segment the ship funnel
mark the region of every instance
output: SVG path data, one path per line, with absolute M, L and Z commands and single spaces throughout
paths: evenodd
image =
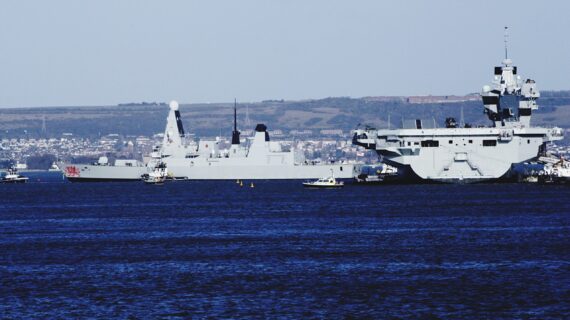
M 263 124 L 257 124 L 255 130 L 256 132 L 265 133 L 265 142 L 270 141 L 269 134 L 267 131 L 267 126 Z

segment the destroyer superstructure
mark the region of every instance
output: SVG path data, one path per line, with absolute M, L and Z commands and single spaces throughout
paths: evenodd
M 384 162 L 397 167 L 403 179 L 416 179 L 449 182 L 474 182 L 508 177 L 512 166 L 535 158 L 544 153 L 548 142 L 562 139 L 562 129 L 556 128 L 532 127 L 531 122 L 532 111 L 538 108 L 537 99 L 541 96 L 533 79 L 521 80 L 516 66 L 513 65 L 505 49 L 505 58 L 500 66 L 494 68 L 494 80 L 492 86 L 484 86 L 481 94 L 484 106 L 484 112 L 492 123 L 490 127 L 474 127 L 458 125 L 451 117 L 447 119 L 445 128 L 426 128 L 421 120 L 415 120 L 415 128 L 389 129 L 370 129 L 356 130 L 353 139 L 353 143 L 376 151 Z
M 258 124 L 255 128 L 254 136 L 246 140 L 246 144 L 242 145 L 240 139 L 240 133 L 237 128 L 237 111 L 234 105 L 234 126 L 232 134 L 232 143 L 228 150 L 220 150 L 220 140 L 201 140 L 197 143 L 192 140 L 187 141 L 178 109 L 178 104 L 174 100 L 170 105 L 170 110 L 167 121 L 163 144 L 161 148 L 162 158 L 168 169 L 175 177 L 193 180 L 227 180 L 302 179 L 316 179 L 331 173 L 331 169 L 336 178 L 347 179 L 353 178 L 357 173 L 358 167 L 353 164 L 334 163 L 324 164 L 315 164 L 305 160 L 304 156 L 294 150 L 283 151 L 280 143 L 271 141 L 267 127 L 263 124 Z

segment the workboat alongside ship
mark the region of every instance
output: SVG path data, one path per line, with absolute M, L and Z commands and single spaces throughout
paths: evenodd
M 8 170 L 5 174 L 5 175 L 0 178 L 0 183 L 23 183 L 27 182 L 29 178 L 21 175 L 19 174 L 16 166 L 9 168 Z
M 151 156 L 151 161 L 145 165 L 137 160 L 116 160 L 114 165 L 109 165 L 106 157 L 102 157 L 96 164 L 66 164 L 62 165 L 66 177 L 71 181 L 129 181 L 140 180 L 143 175 L 147 175 L 154 171 L 154 168 L 159 162 L 167 166 L 169 178 L 179 180 L 236 180 L 315 179 L 325 176 L 332 170 L 335 176 L 340 179 L 352 179 L 357 173 L 359 166 L 353 164 L 337 163 L 323 164 L 306 161 L 303 155 L 294 151 L 282 151 L 281 143 L 270 141 L 266 125 L 260 124 L 256 125 L 254 137 L 247 139 L 245 147 L 241 145 L 240 133 L 237 129 L 237 109 L 234 105 L 234 129 L 232 135 L 232 144 L 228 150 L 220 150 L 220 139 L 209 141 L 205 140 L 195 141 L 186 135 L 182 123 L 178 103 L 174 101 L 171 103 L 162 145 Z
M 529 175 L 529 177 L 536 178 L 536 182 L 547 183 L 552 183 L 565 184 L 570 183 L 570 163 L 560 156 L 560 158 L 552 156 L 539 157 L 538 161 L 543 164 L 543 170 L 540 170 L 537 175 Z
M 154 168 L 152 172 L 143 174 L 141 177 L 142 181 L 147 184 L 163 184 L 166 180 L 168 176 L 168 171 L 165 163 L 159 162 Z
M 359 175 L 355 178 L 355 182 L 361 184 L 382 184 L 386 183 L 397 182 L 398 178 L 398 172 L 397 168 L 388 165 L 381 162 L 380 164 L 368 166 L 363 166 Z
M 546 152 L 546 143 L 563 139 L 563 130 L 558 128 L 531 127 L 531 116 L 533 111 L 538 109 L 537 100 L 540 94 L 533 79 L 522 80 L 517 74 L 517 67 L 513 66 L 505 51 L 505 57 L 501 66 L 495 68 L 495 79 L 492 86 L 484 86 L 481 94 L 485 113 L 492 122 L 492 127 L 481 127 L 459 126 L 452 117 L 447 119 L 445 128 L 427 128 L 421 120 L 416 120 L 413 128 L 391 129 L 356 129 L 352 143 L 376 151 L 383 161 L 397 168 L 401 181 L 429 181 L 458 183 L 488 181 L 508 178 L 513 165 L 535 159 Z

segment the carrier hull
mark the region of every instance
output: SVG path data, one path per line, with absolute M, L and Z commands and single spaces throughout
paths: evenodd
M 426 180 L 438 182 L 465 183 L 493 181 L 508 179 L 510 171 L 513 165 L 536 159 L 545 148 L 545 143 L 554 139 L 557 134 L 556 129 L 538 128 L 505 129 L 491 128 L 441 128 L 437 129 L 416 130 L 412 129 L 388 130 L 378 130 L 374 132 L 375 138 L 372 145 L 383 161 L 398 168 L 403 180 Z

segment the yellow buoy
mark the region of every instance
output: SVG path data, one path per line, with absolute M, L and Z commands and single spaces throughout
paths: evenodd
M 252 188 L 254 188 L 254 183 L 252 182 L 250 186 Z
M 241 180 L 239 184 L 240 184 L 240 187 L 243 187 L 243 182 Z
M 239 184 L 240 182 L 240 180 L 238 178 L 236 181 L 236 184 Z

